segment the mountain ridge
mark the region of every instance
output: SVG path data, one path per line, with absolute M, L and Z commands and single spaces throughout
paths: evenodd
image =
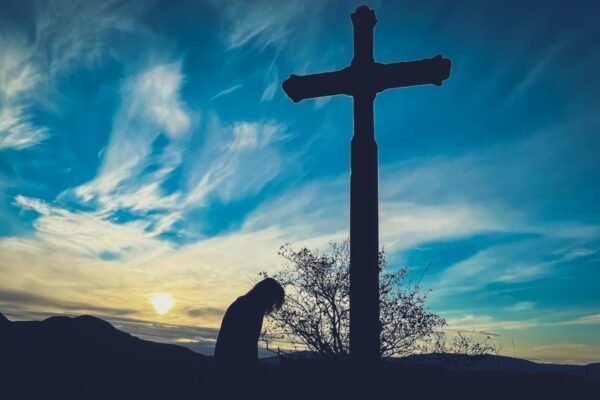
M 121 331 L 102 319 L 88 315 L 75 317 L 53 316 L 41 321 L 10 321 L 0 313 L 0 376 L 4 379 L 0 392 L 0 397 L 13 400 L 28 399 L 125 399 L 129 400 L 222 398 L 223 385 L 216 378 L 212 359 L 182 346 L 151 342 Z M 441 395 L 450 396 L 523 399 L 528 398 L 580 398 L 584 395 L 595 399 L 600 393 L 600 362 L 582 366 L 551 364 L 539 364 L 531 361 L 503 356 L 483 356 L 478 364 L 470 362 L 457 369 L 451 355 L 443 355 L 442 361 L 450 361 L 440 369 L 440 355 L 432 354 L 410 356 L 382 364 L 369 373 L 368 377 L 350 378 L 354 373 L 349 364 L 342 361 L 319 360 L 309 353 L 298 353 L 304 357 L 272 358 L 262 359 L 262 364 L 270 367 L 261 372 L 263 376 L 257 384 L 264 385 L 266 399 L 283 397 L 288 399 L 353 398 L 352 382 L 366 379 L 370 382 L 373 398 L 381 398 L 397 392 L 399 381 L 404 394 L 418 396 L 423 399 L 437 399 Z M 309 382 L 305 385 L 297 385 L 298 381 Z
M 199 393 L 205 393 L 213 372 L 211 359 L 181 346 L 146 341 L 119 330 L 106 321 L 89 315 L 75 317 L 53 316 L 41 321 L 10 321 L 0 313 L 0 353 L 2 357 L 0 364 L 0 374 L 5 380 L 2 391 L 11 394 L 10 399 L 84 398 L 99 399 L 133 399 L 196 398 Z

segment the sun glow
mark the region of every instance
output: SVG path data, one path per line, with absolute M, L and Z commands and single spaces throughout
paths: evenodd
M 167 313 L 174 305 L 174 301 L 170 293 L 154 293 L 151 298 L 151 302 L 155 309 L 158 314 L 163 315 Z

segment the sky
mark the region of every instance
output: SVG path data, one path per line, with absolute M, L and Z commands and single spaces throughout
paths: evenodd
M 349 141 L 352 135 L 352 98 L 344 96 L 292 103 L 280 88 L 288 75 L 328 71 L 347 67 L 352 57 L 352 26 L 349 17 L 360 1 L 216 1 L 57 1 L 3 0 L 0 22 L 0 311 L 16 320 L 57 314 L 92 314 L 108 319 L 120 328 L 153 340 L 178 342 L 209 354 L 225 307 L 257 280 L 259 271 L 275 272 L 284 262 L 276 253 L 283 243 L 320 249 L 348 237 Z M 585 363 L 600 361 L 600 156 L 600 78 L 600 29 L 597 2 L 537 1 L 370 1 L 377 14 L 374 49 L 376 60 L 383 63 L 428 58 L 441 53 L 452 60 L 452 74 L 442 87 L 424 86 L 380 92 L 375 103 L 375 128 L 380 160 L 380 243 L 386 250 L 390 271 L 408 264 L 430 290 L 429 307 L 448 321 L 448 329 L 490 333 L 503 348 L 500 353 L 544 362 Z

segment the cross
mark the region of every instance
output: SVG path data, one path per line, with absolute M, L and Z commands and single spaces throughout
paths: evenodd
M 302 76 L 292 74 L 282 85 L 284 91 L 295 103 L 305 99 L 344 94 L 353 97 L 354 119 L 354 132 L 351 142 L 350 207 L 350 359 L 362 364 L 377 361 L 380 356 L 379 281 L 378 256 L 379 248 L 378 215 L 378 163 L 377 144 L 374 137 L 374 117 L 373 104 L 376 94 L 387 89 L 428 84 L 440 86 L 450 75 L 450 60 L 440 56 L 416 61 L 385 64 L 375 62 L 373 56 L 373 30 L 377 21 L 374 11 L 363 5 L 357 8 L 351 16 L 354 30 L 354 56 L 350 65 L 342 70 Z

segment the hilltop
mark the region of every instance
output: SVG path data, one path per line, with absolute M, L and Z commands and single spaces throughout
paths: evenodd
M 2 378 L 0 397 L 13 400 L 24 399 L 128 399 L 221 399 L 216 383 L 212 359 L 183 347 L 146 341 L 119 330 L 104 320 L 88 315 L 74 317 L 54 316 L 41 321 L 10 321 L 0 313 L 0 374 Z M 510 357 L 488 356 L 474 360 L 452 360 L 454 356 L 430 354 L 413 356 L 386 362 L 369 370 L 368 376 L 354 374 L 346 362 L 318 360 L 310 354 L 302 353 L 285 359 L 271 358 L 262 360 L 263 365 L 268 365 L 259 384 L 264 387 L 264 399 L 315 399 L 359 398 L 352 385 L 358 382 L 369 382 L 369 398 L 415 397 L 421 399 L 437 399 L 444 395 L 453 398 L 520 399 L 543 398 L 600 398 L 600 363 L 585 366 L 542 364 Z

